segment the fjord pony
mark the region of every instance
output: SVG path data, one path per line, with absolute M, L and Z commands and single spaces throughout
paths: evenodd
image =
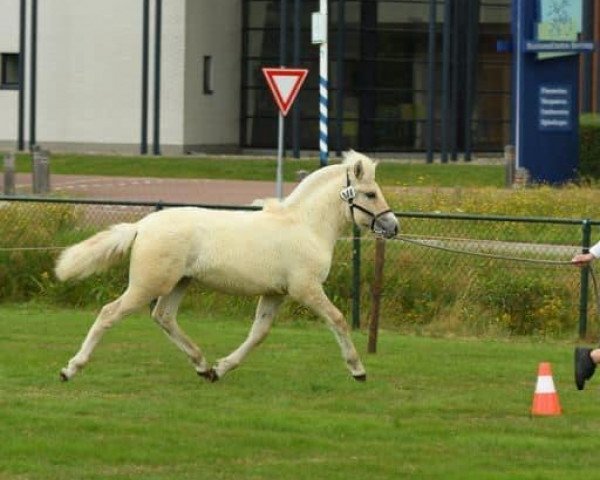
M 60 281 L 83 278 L 105 269 L 119 260 L 130 250 L 129 285 L 119 298 L 103 307 L 77 353 L 60 372 L 63 380 L 69 380 L 86 364 L 105 331 L 125 316 L 158 299 L 151 316 L 170 338 L 190 359 L 197 373 L 211 381 L 217 380 L 239 364 L 250 351 L 267 336 L 280 303 L 288 296 L 308 307 L 325 319 L 339 343 L 343 357 L 353 377 L 358 380 L 366 380 L 366 372 L 350 337 L 348 326 L 342 314 L 327 297 L 322 287 L 330 270 L 335 243 L 349 221 L 388 238 L 395 236 L 398 230 L 398 220 L 390 210 L 375 179 L 376 164 L 364 155 L 350 150 L 342 164 L 327 166 L 306 177 L 284 201 L 268 200 L 261 211 L 226 211 L 187 207 L 166 209 L 151 213 L 136 223 L 118 224 L 64 250 L 58 259 L 55 271 Z M 193 279 L 206 287 L 231 294 L 260 296 L 253 325 L 246 339 L 235 351 L 210 366 L 201 350 L 182 330 L 176 320 L 177 310 L 187 287 Z

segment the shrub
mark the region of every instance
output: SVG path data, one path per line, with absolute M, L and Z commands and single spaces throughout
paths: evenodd
M 584 179 L 600 179 L 600 115 L 582 115 L 580 123 L 580 151 L 579 174 Z
M 384 326 L 410 332 L 421 332 L 431 334 L 460 334 L 477 335 L 486 334 L 559 336 L 575 332 L 578 300 L 578 270 L 570 267 L 544 267 L 433 251 L 417 246 L 408 246 L 388 241 L 384 274 L 384 293 L 381 304 L 381 321 Z M 370 283 L 373 273 L 373 242 L 365 242 L 363 260 L 362 309 L 362 323 L 366 326 L 371 306 Z
M 72 205 L 35 203 L 22 203 L 10 202 L 0 205 L 0 246 L 5 249 L 0 251 L 0 301 L 10 301 L 21 302 L 35 299 L 52 303 L 75 305 L 89 304 L 90 300 L 103 301 L 114 296 L 116 279 L 124 280 L 126 276 L 126 267 L 79 283 L 61 283 L 56 281 L 53 274 L 54 264 L 61 248 L 74 243 L 92 234 L 96 229 L 92 226 L 85 226 L 86 222 L 83 218 L 85 211 Z
M 579 270 L 572 268 L 541 267 L 437 251 L 399 242 L 387 242 L 383 297 L 381 305 L 381 326 L 404 331 L 433 334 L 450 334 L 561 335 L 575 331 Z M 61 283 L 54 278 L 53 269 L 58 250 L 0 250 L 0 301 L 22 302 L 32 300 L 64 306 L 97 308 L 120 295 L 127 284 L 128 262 L 82 281 Z M 0 247 L 31 247 L 66 246 L 87 237 L 105 225 L 107 218 L 91 217 L 88 208 L 61 205 L 7 203 L 0 205 Z M 517 223 L 467 221 L 407 218 L 402 220 L 402 232 L 441 238 L 493 239 L 503 241 L 577 245 L 581 235 L 579 226 L 530 225 L 527 229 Z M 352 245 L 349 228 L 346 238 L 337 244 L 329 278 L 325 286 L 327 293 L 349 320 L 352 306 Z M 181 308 L 194 309 L 200 315 L 219 315 L 223 313 L 251 318 L 256 304 L 256 298 L 232 297 L 204 290 L 198 285 L 192 285 Z M 361 325 L 367 326 L 372 303 L 371 288 L 373 276 L 374 241 L 372 236 L 364 235 L 361 247 Z M 314 319 L 305 309 L 290 301 L 284 305 L 280 318 L 293 319 L 299 316 Z M 545 198 L 546 189 L 532 189 L 531 196 L 537 191 Z

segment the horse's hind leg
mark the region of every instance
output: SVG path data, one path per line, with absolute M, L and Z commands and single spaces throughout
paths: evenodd
M 321 285 L 313 285 L 308 287 L 290 289 L 290 295 L 295 299 L 304 304 L 326 320 L 327 323 L 333 332 L 337 341 L 340 346 L 342 354 L 348 368 L 355 379 L 359 381 L 366 381 L 366 372 L 350 336 L 349 328 L 343 315 L 328 298 L 324 292 Z
M 73 377 L 79 370 L 87 364 L 94 349 L 101 339 L 106 330 L 122 318 L 138 309 L 148 302 L 150 298 L 139 290 L 135 290 L 128 288 L 117 300 L 105 305 L 100 312 L 76 355 L 69 361 L 66 367 L 62 369 L 60 375 L 62 380 L 66 381 Z
M 285 296 L 277 295 L 271 296 L 262 296 L 259 301 L 256 312 L 254 321 L 249 334 L 246 339 L 236 350 L 226 357 L 219 360 L 213 368 L 214 376 L 211 380 L 214 381 L 222 377 L 229 371 L 237 367 L 253 348 L 262 342 L 266 337 L 269 332 L 274 318 Z
M 200 349 L 183 331 L 178 324 L 176 320 L 177 311 L 181 301 L 190 282 L 190 278 L 184 276 L 177 284 L 171 292 L 164 296 L 160 297 L 152 313 L 153 318 L 177 347 L 181 349 L 190 359 L 199 375 L 211 378 L 211 372 Z

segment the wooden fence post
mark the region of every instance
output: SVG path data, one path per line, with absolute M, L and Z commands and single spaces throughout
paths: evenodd
M 375 260 L 374 277 L 372 287 L 372 303 L 369 327 L 368 346 L 368 353 L 376 353 L 379 321 L 381 297 L 383 282 L 383 272 L 385 257 L 385 240 L 377 237 L 375 245 Z
M 361 234 L 360 230 L 355 224 L 353 227 L 353 267 L 352 290 L 352 329 L 360 329 L 360 277 L 361 255 Z

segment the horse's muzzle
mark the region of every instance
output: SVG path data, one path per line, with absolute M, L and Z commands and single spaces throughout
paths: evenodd
M 395 237 L 399 231 L 399 223 L 395 215 L 391 212 L 387 212 L 381 216 L 377 216 L 374 220 L 372 227 L 373 232 L 377 235 L 380 235 L 388 239 Z

